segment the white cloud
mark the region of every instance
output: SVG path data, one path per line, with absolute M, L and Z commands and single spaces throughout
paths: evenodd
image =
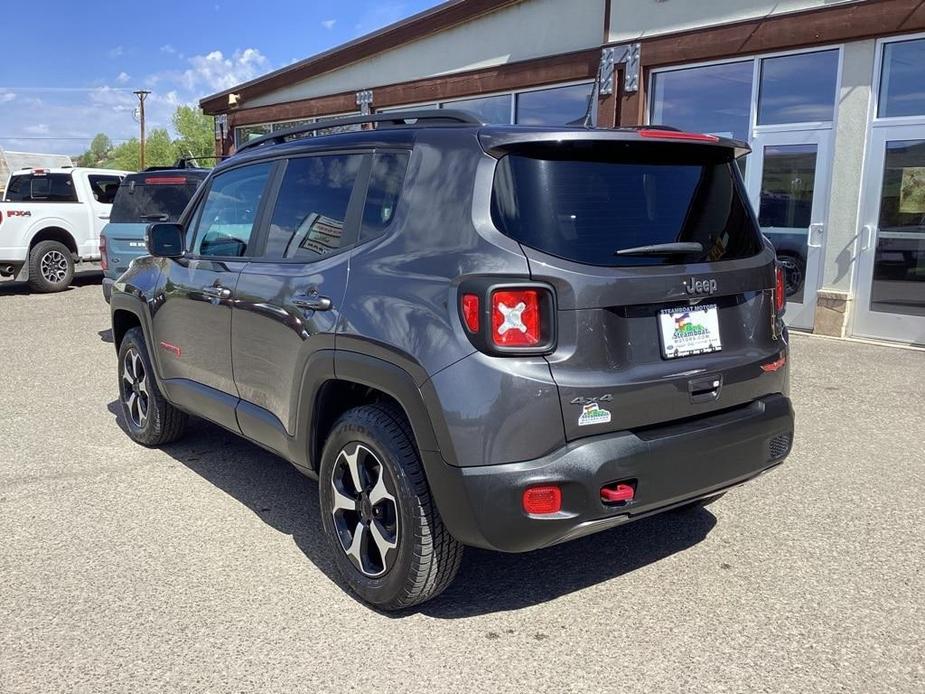
M 43 123 L 32 125 L 24 127 L 24 132 L 29 135 L 36 136 L 42 136 L 50 134 L 50 129 L 48 125 Z
M 130 76 L 125 72 L 123 71 L 115 78 L 117 83 L 122 84 L 126 84 L 130 80 Z
M 187 60 L 191 67 L 184 72 L 182 77 L 184 86 L 190 91 L 204 88 L 211 93 L 231 88 L 238 84 L 248 81 L 270 70 L 270 62 L 258 49 L 249 48 L 236 51 L 229 57 L 225 57 L 223 53 L 217 50 L 204 55 L 193 56 Z
M 124 55 L 124 47 L 120 45 L 110 49 L 108 52 L 108 56 L 111 58 L 116 58 Z
M 0 90 L 0 103 L 9 103 L 17 98 L 17 94 L 13 92 L 4 90 Z
M 177 53 L 177 49 L 170 44 L 166 44 L 160 47 L 160 52 L 167 54 L 173 54 Z
M 320 23 L 325 29 L 330 30 L 333 28 L 336 23 L 336 19 L 327 19 L 329 20 L 324 20 Z

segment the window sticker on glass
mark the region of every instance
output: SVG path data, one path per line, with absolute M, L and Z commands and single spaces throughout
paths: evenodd
M 910 214 L 925 214 L 925 167 L 905 167 L 902 171 L 899 212 Z

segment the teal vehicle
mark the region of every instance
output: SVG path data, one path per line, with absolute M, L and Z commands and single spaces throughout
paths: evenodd
M 148 254 L 145 245 L 145 232 L 149 224 L 156 222 L 176 223 L 203 180 L 207 177 L 209 170 L 202 168 L 156 168 L 125 176 L 116 194 L 108 223 L 101 232 L 100 241 L 101 264 L 104 272 L 104 277 L 102 286 L 104 298 L 109 302 L 113 283 L 129 266 L 133 259 Z

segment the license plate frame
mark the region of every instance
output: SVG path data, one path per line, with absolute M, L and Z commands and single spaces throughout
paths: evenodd
M 658 318 L 662 357 L 666 359 L 675 359 L 722 351 L 722 341 L 719 326 L 718 306 L 714 304 L 702 304 L 704 305 L 683 306 L 666 308 L 659 311 Z

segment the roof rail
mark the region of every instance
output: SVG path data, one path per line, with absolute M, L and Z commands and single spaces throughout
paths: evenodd
M 466 111 L 446 109 L 420 109 L 376 114 L 364 116 L 353 116 L 320 120 L 313 123 L 277 131 L 247 142 L 237 149 L 236 154 L 267 144 L 279 144 L 292 137 L 325 129 L 349 125 L 373 123 L 380 124 L 388 124 L 390 128 L 411 125 L 406 121 L 413 120 L 428 126 L 455 125 L 484 125 L 484 123 L 474 115 Z

